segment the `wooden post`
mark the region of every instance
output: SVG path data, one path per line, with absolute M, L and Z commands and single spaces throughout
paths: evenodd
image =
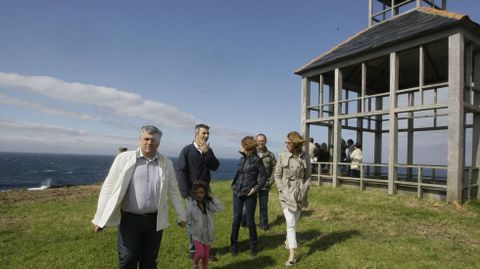
M 301 98 L 302 98 L 301 112 L 302 124 L 302 128 L 301 132 L 305 139 L 308 139 L 310 136 L 310 127 L 308 123 L 306 122 L 310 117 L 309 108 L 310 104 L 311 88 L 310 81 L 309 79 L 304 77 L 302 80 L 302 94 Z M 306 152 L 308 152 L 309 148 L 309 143 L 306 143 Z
M 382 117 L 383 116 L 379 115 L 374 117 L 376 118 L 374 129 L 375 127 L 374 142 L 374 163 L 377 164 L 381 164 L 382 162 L 382 130 L 383 128 Z M 376 102 L 375 106 L 376 110 L 381 110 L 383 109 L 382 98 L 380 97 L 375 97 L 375 102 Z M 376 176 L 380 176 L 382 168 L 378 166 L 375 166 L 374 170 Z
M 397 15 L 396 8 L 394 8 L 395 6 L 395 0 L 391 0 L 391 7 L 390 5 L 391 9 L 391 18 L 392 18 Z
M 328 137 L 328 146 L 331 158 L 332 158 L 332 162 L 333 162 L 335 151 L 334 146 L 333 148 L 334 142 L 334 124 L 331 123 L 333 122 L 329 122 Z M 329 103 L 333 103 L 335 99 L 335 88 L 334 90 L 335 85 L 329 85 Z M 329 116 L 333 116 L 334 114 L 335 106 L 333 105 L 329 105 Z M 330 168 L 330 170 L 333 177 L 333 164 L 332 164 Z
M 338 180 L 339 168 L 338 163 L 340 159 L 341 153 L 341 149 L 340 145 L 341 139 L 341 129 L 339 117 L 340 113 L 340 106 L 339 102 L 341 98 L 342 84 L 342 71 L 338 68 L 335 69 L 334 102 L 334 117 L 333 140 L 333 146 L 334 150 L 333 159 L 333 178 L 332 183 L 333 187 L 338 187 Z
M 407 134 L 407 164 L 412 166 L 413 162 L 414 138 L 414 130 L 413 132 L 414 124 L 414 118 L 413 120 L 414 113 L 412 112 L 408 112 L 407 129 L 408 129 Z M 413 108 L 414 104 L 414 94 L 409 92 L 408 97 L 408 106 Z M 412 178 L 412 168 L 408 166 L 407 171 L 407 178 Z
M 365 100 L 366 92 L 367 84 L 366 86 L 367 78 L 367 68 L 365 63 L 363 61 L 362 66 L 362 72 L 361 97 L 361 111 L 359 112 L 364 113 L 365 111 Z
M 319 107 L 318 118 L 323 118 L 323 113 L 324 95 L 324 77 L 322 73 L 319 77 L 318 97 L 319 103 Z
M 468 91 L 464 94 L 464 102 L 467 104 L 473 104 L 473 91 L 472 87 L 473 81 L 473 44 L 469 44 L 469 45 L 465 47 L 465 75 L 466 81 L 464 82 L 465 84 L 464 91 Z
M 464 91 L 464 36 L 460 32 L 449 37 L 449 67 L 448 80 L 449 84 L 448 95 L 448 160 L 447 187 L 447 202 L 462 202 L 463 175 L 464 161 L 464 107 L 463 103 Z
M 422 46 L 420 46 L 419 51 L 419 87 L 420 105 L 424 106 L 424 96 L 423 89 L 425 77 L 425 71 L 424 66 L 425 68 L 425 62 L 424 47 Z
M 373 25 L 373 0 L 369 0 L 369 16 L 368 25 L 369 27 Z
M 394 182 L 397 178 L 397 174 L 396 167 L 397 161 L 398 127 L 398 118 L 395 111 L 397 104 L 397 97 L 398 83 L 399 65 L 398 56 L 396 52 L 392 52 L 390 55 L 390 109 L 389 116 L 390 120 L 389 129 L 389 137 L 390 135 L 389 144 L 389 154 L 388 177 L 388 194 L 395 194 L 396 191 Z
M 473 137 L 472 142 L 472 166 L 480 167 L 480 113 L 474 113 L 473 118 L 473 124 L 472 133 Z M 475 67 L 473 73 L 474 82 L 474 86 L 476 89 L 480 89 L 480 52 L 477 52 L 474 56 L 474 65 Z M 480 92 L 474 92 L 474 98 L 473 102 L 475 106 L 480 106 Z M 476 174 L 474 174 L 475 178 L 471 179 L 477 182 L 477 184 L 480 184 L 480 171 L 476 169 Z M 480 187 L 477 187 L 477 199 L 480 199 Z

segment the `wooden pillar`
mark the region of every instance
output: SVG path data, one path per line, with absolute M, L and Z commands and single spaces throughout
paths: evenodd
M 472 133 L 473 137 L 472 142 L 472 166 L 479 168 L 480 166 L 480 113 L 474 113 L 473 118 L 473 124 Z M 476 89 L 480 89 L 480 52 L 477 52 L 474 56 L 474 65 L 475 67 L 473 71 L 474 82 L 474 86 Z M 473 102 L 476 107 L 480 106 L 480 92 L 475 92 L 474 95 L 474 102 Z M 477 170 L 475 176 L 477 177 L 472 180 L 476 180 L 477 184 L 480 184 L 480 171 Z M 480 186 L 477 191 L 477 199 L 480 199 Z
M 382 162 L 382 132 L 383 126 L 382 119 L 382 115 L 375 116 L 376 120 L 375 119 L 374 147 L 374 163 L 377 164 L 381 164 Z M 382 110 L 383 108 L 382 98 L 380 97 L 375 97 L 375 106 L 376 110 Z M 375 170 L 375 175 L 380 177 L 381 173 L 381 169 L 383 168 L 376 166 L 374 170 Z
M 334 141 L 334 127 L 333 122 L 329 122 L 328 137 L 328 145 L 330 153 L 333 162 L 334 156 L 334 147 L 333 149 Z M 329 85 L 329 103 L 333 103 L 335 99 L 335 88 L 334 90 L 335 85 Z M 334 114 L 335 106 L 330 104 L 329 108 L 329 112 L 330 110 L 329 116 L 333 116 Z M 332 176 L 333 174 L 333 169 L 332 171 Z
M 342 84 L 342 72 L 338 67 L 335 71 L 334 94 L 334 112 L 333 145 L 334 150 L 333 157 L 333 181 L 332 183 L 334 187 L 338 187 L 338 176 L 340 172 L 339 170 L 338 163 L 341 157 L 341 149 L 340 145 L 341 139 L 341 127 L 339 118 L 340 112 L 340 106 L 339 102 L 341 98 Z
M 322 118 L 323 117 L 323 113 L 324 95 L 324 77 L 322 73 L 319 77 L 319 81 L 318 94 L 319 105 L 318 118 Z
M 361 84 L 361 89 L 360 93 L 359 100 L 357 103 L 357 112 L 359 113 L 363 113 L 364 111 L 364 99 L 366 92 L 366 77 L 367 73 L 366 64 L 362 62 L 361 69 L 362 73 Z M 356 142 L 360 142 L 363 147 L 363 117 L 358 117 L 357 119 L 357 123 Z
M 397 115 L 395 111 L 397 104 L 397 97 L 396 93 L 398 89 L 399 65 L 398 56 L 396 52 L 392 52 L 390 55 L 390 104 L 389 117 L 390 121 L 389 128 L 389 154 L 388 177 L 388 194 L 395 194 L 396 191 L 394 182 L 397 178 L 396 163 L 397 165 L 398 137 L 398 119 Z
M 419 51 L 419 96 L 420 98 L 419 103 L 422 107 L 424 104 L 424 95 L 423 90 L 424 84 L 425 78 L 424 80 L 425 74 L 425 64 L 424 47 L 422 46 L 420 46 Z
M 414 138 L 414 130 L 413 132 L 414 124 L 414 118 L 413 120 L 414 113 L 412 112 L 408 112 L 407 129 L 407 160 L 406 160 L 408 165 L 412 165 L 413 163 Z M 408 106 L 413 108 L 414 104 L 414 94 L 409 92 L 408 97 Z M 407 168 L 407 178 L 412 178 L 412 168 Z
M 362 63 L 362 79 L 361 84 L 362 82 L 361 89 L 361 112 L 364 113 L 365 111 L 365 100 L 367 85 L 366 86 L 367 78 L 367 68 L 365 63 Z
M 373 25 L 373 0 L 369 0 L 369 16 L 368 25 L 369 27 Z
M 302 122 L 301 131 L 304 138 L 308 139 L 310 136 L 310 126 L 306 121 L 310 118 L 309 111 L 308 107 L 310 106 L 311 87 L 309 79 L 304 77 L 303 79 L 302 77 L 302 92 L 301 97 L 302 101 L 301 110 L 301 116 Z M 309 149 L 309 143 L 306 143 L 305 149 L 307 153 Z
M 469 44 L 468 46 L 465 46 L 465 52 L 464 50 L 465 56 L 465 77 L 466 81 L 464 81 L 465 86 L 464 89 L 464 103 L 467 104 L 473 104 L 473 92 L 472 88 L 473 80 L 473 48 L 474 48 L 473 44 Z
M 447 201 L 452 202 L 457 201 L 462 202 L 463 175 L 464 161 L 464 107 L 463 103 L 464 93 L 464 36 L 460 32 L 449 37 L 449 69 L 448 80 L 449 84 L 448 95 L 448 163 L 447 186 Z

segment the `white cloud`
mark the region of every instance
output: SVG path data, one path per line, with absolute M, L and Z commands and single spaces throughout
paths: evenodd
M 118 147 L 125 146 L 130 149 L 134 149 L 138 147 L 138 137 L 125 137 L 110 135 L 96 134 L 85 131 L 53 125 L 48 125 L 28 122 L 10 121 L 0 121 L 0 151 L 10 151 L 15 152 L 19 151 L 28 152 L 38 152 L 86 154 L 102 154 L 115 153 Z M 170 141 L 166 141 L 162 140 L 159 151 L 168 156 L 176 156 L 183 145 Z
M 108 87 L 77 83 L 66 82 L 58 79 L 46 76 L 25 76 L 13 73 L 8 73 L 0 72 L 0 85 L 6 87 L 25 88 L 32 91 L 52 98 L 75 103 L 91 105 L 103 109 L 107 109 L 116 115 L 121 116 L 125 116 L 143 119 L 153 123 L 176 129 L 189 130 L 194 126 L 197 121 L 193 115 L 180 110 L 173 106 L 160 102 L 147 100 L 136 94 Z
M 161 102 L 145 99 L 134 93 L 124 91 L 113 88 L 72 82 L 66 82 L 49 76 L 28 76 L 0 71 L 0 87 L 22 89 L 60 101 L 67 104 L 67 108 L 53 108 L 35 101 L 21 99 L 0 93 L 0 103 L 32 109 L 51 116 L 58 116 L 98 122 L 117 127 L 121 125 L 131 127 L 130 119 L 136 119 L 163 127 L 187 132 L 193 134 L 193 127 L 200 122 L 196 117 L 173 106 Z M 5 144 L 0 151 L 10 150 L 5 147 L 13 147 L 16 141 L 38 148 L 43 144 L 47 152 L 59 152 L 63 148 L 62 152 L 69 152 L 73 149 L 81 151 L 94 150 L 98 153 L 110 152 L 111 148 L 124 145 L 137 146 L 136 138 L 128 138 L 102 134 L 97 135 L 84 131 L 59 126 L 38 124 L 18 121 L 21 119 L 11 118 L 15 121 L 0 121 L 0 143 Z M 212 133 L 223 142 L 219 141 L 213 147 L 221 155 L 231 156 L 236 153 L 236 149 L 242 137 L 252 134 L 207 123 L 212 127 Z M 90 106 L 104 113 L 102 117 L 69 111 L 68 103 Z M 185 142 L 170 141 L 161 145 L 163 153 L 177 155 L 180 149 L 185 146 Z
M 0 121 L 1 137 L 6 138 L 6 137 L 15 138 L 24 137 L 34 141 L 51 141 L 88 144 L 93 143 L 122 144 L 132 142 L 132 138 L 128 138 L 116 136 L 104 135 L 96 135 L 83 130 L 79 130 L 55 125 L 50 125 L 27 122 L 13 121 Z
M 10 105 L 15 106 L 32 109 L 48 115 L 57 116 L 61 116 L 68 117 L 81 120 L 99 121 L 102 119 L 99 117 L 93 116 L 81 113 L 72 112 L 62 109 L 50 107 L 39 103 L 27 100 L 23 100 L 18 98 L 8 96 L 0 92 L 0 104 Z

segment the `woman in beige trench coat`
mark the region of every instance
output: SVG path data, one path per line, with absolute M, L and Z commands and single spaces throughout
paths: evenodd
M 297 132 L 293 131 L 288 134 L 286 144 L 287 150 L 280 153 L 274 174 L 275 181 L 279 192 L 279 199 L 286 220 L 287 232 L 285 246 L 289 251 L 289 257 L 285 264 L 287 266 L 292 266 L 296 263 L 297 257 L 296 251 L 297 247 L 296 232 L 296 226 L 300 216 L 301 209 L 307 205 L 307 195 L 310 183 L 311 171 L 310 157 L 307 153 L 303 151 L 303 146 L 305 142 L 304 138 Z

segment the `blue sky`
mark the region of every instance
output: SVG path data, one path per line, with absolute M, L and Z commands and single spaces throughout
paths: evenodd
M 139 128 L 146 124 L 155 124 L 165 132 L 160 151 L 169 156 L 176 156 L 182 147 L 192 141 L 194 124 L 201 122 L 211 125 L 211 144 L 219 157 L 236 157 L 240 139 L 245 135 L 263 132 L 269 137 L 269 147 L 276 153 L 283 149 L 284 136 L 291 130 L 300 130 L 300 77 L 293 74 L 294 70 L 367 26 L 368 0 L 326 1 L 259 0 L 119 1 L 68 0 L 28 1 L 2 1 L 0 12 L 0 130 L 0 151 L 31 152 L 114 154 L 119 146 L 137 147 Z M 449 11 L 467 14 L 475 21 L 480 21 L 480 1 L 458 0 L 447 3 Z

